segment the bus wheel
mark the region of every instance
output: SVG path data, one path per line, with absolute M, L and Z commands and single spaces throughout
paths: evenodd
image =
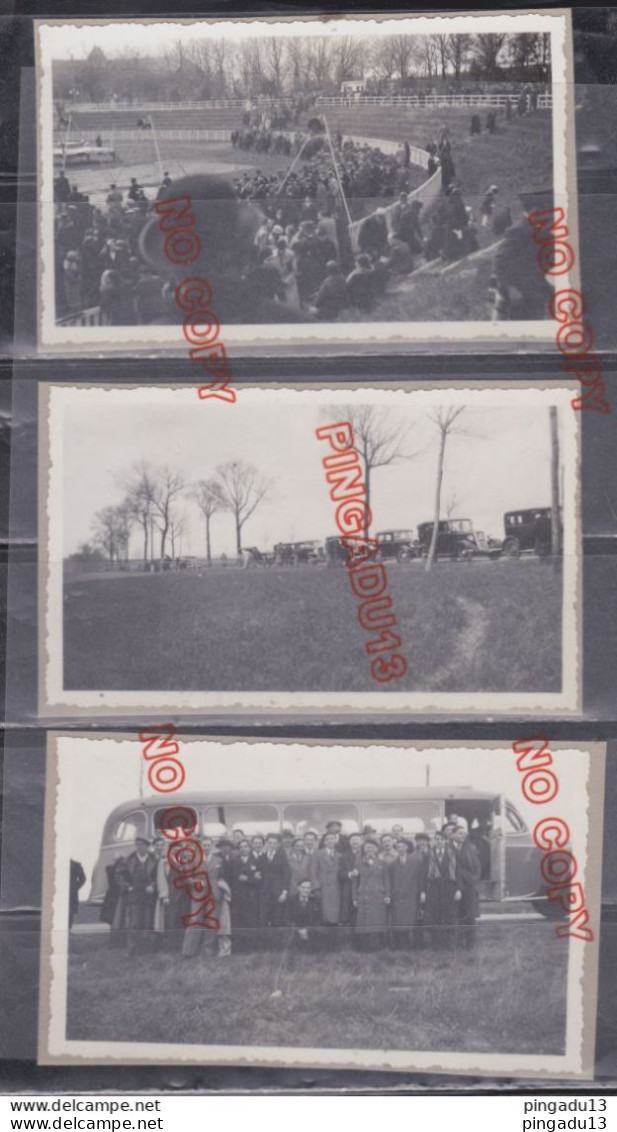
M 515 558 L 520 558 L 520 544 L 516 538 L 507 538 L 503 545 L 502 552 L 503 556 Z
M 537 899 L 532 901 L 532 906 L 534 910 L 548 920 L 554 921 L 563 920 L 567 918 L 565 911 L 557 901 L 553 901 L 546 899 Z

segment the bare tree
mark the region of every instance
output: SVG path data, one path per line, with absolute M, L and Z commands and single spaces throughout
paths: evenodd
M 446 33 L 437 33 L 434 37 L 437 54 L 441 71 L 441 76 L 444 80 L 447 76 L 448 70 L 448 64 L 450 60 L 450 35 Z
M 279 96 L 283 90 L 286 59 L 285 40 L 278 36 L 267 37 L 263 42 L 264 58 L 264 66 L 274 94 Z
M 344 36 L 336 41 L 334 53 L 335 79 L 339 85 L 343 82 L 363 76 L 364 61 L 365 45 L 358 40 L 350 36 Z
M 169 527 L 169 534 L 171 546 L 171 552 L 172 558 L 176 558 L 176 547 L 180 548 L 181 540 L 187 526 L 187 517 L 184 512 L 179 514 L 172 514 Z
M 317 86 L 324 86 L 329 81 L 330 77 L 332 57 L 332 41 L 328 40 L 323 37 L 319 37 L 312 40 L 308 41 L 307 50 L 307 54 L 308 70 Z
M 370 55 L 371 66 L 379 78 L 387 80 L 392 79 L 396 71 L 397 63 L 391 37 L 386 37 L 376 42 Z
M 410 75 L 412 68 L 412 63 L 415 57 L 416 45 L 413 37 L 409 35 L 399 34 L 391 37 L 391 47 L 395 68 L 401 80 L 406 80 Z
M 128 515 L 141 526 L 143 533 L 143 553 L 144 561 L 148 562 L 149 552 L 153 557 L 153 547 L 149 538 L 155 498 L 156 486 L 156 474 L 145 460 L 133 465 L 132 469 L 119 479 L 127 493 L 125 503 Z
M 390 465 L 399 460 L 412 458 L 415 454 L 405 450 L 405 445 L 411 426 L 405 421 L 397 421 L 390 409 L 382 409 L 372 405 L 350 406 L 344 408 L 345 418 L 352 426 L 355 443 L 354 449 L 363 463 L 366 505 L 365 518 L 365 537 L 369 534 L 372 487 L 372 473 L 377 468 Z
M 423 66 L 426 77 L 431 78 L 437 74 L 439 55 L 434 35 L 427 35 L 422 37 L 421 41 L 422 61 Z
M 226 499 L 220 484 L 215 478 L 199 481 L 190 494 L 195 501 L 205 520 L 206 530 L 206 545 L 208 566 L 211 564 L 211 519 L 215 513 L 227 509 Z
M 216 471 L 218 476 L 226 510 L 230 511 L 234 517 L 236 536 L 237 552 L 240 556 L 242 549 L 242 530 L 246 522 L 252 515 L 258 506 L 267 496 L 271 488 L 271 481 L 260 474 L 255 467 L 240 460 L 235 460 L 217 467 Z
M 477 68 L 482 77 L 489 79 L 495 78 L 499 75 L 500 69 L 498 63 L 498 58 L 506 41 L 506 34 L 486 33 L 477 35 L 473 38 L 472 49 Z
M 435 558 L 440 517 L 441 499 L 441 492 L 446 444 L 448 436 L 454 429 L 455 422 L 463 412 L 465 406 L 447 408 L 438 408 L 434 414 L 429 414 L 430 418 L 437 427 L 440 440 L 435 494 L 433 530 L 425 567 L 427 573 L 431 569 Z
M 185 484 L 183 476 L 166 466 L 158 474 L 156 478 L 153 504 L 161 537 L 160 546 L 160 557 L 162 560 L 165 556 L 166 543 L 172 519 L 172 507 L 174 499 L 184 490 Z
M 471 39 L 470 35 L 462 33 L 453 33 L 448 36 L 448 57 L 453 69 L 454 77 L 458 80 L 465 69 Z
M 107 506 L 96 513 L 92 525 L 95 546 L 100 546 L 111 562 L 119 560 L 125 547 L 125 515 L 122 508 L 117 506 Z
M 461 505 L 462 499 L 454 489 L 448 496 L 445 502 L 444 507 L 446 518 L 450 520 L 456 516 L 456 513 Z

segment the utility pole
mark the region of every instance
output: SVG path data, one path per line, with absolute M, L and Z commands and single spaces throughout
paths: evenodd
M 549 410 L 551 445 L 551 551 L 554 569 L 558 569 L 558 559 L 561 548 L 560 494 L 559 487 L 559 446 L 557 408 L 552 405 Z

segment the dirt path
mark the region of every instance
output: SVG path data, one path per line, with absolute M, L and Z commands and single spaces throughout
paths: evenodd
M 465 621 L 448 664 L 435 671 L 431 678 L 431 691 L 474 691 L 474 678 L 477 660 L 487 640 L 489 627 L 489 617 L 484 607 L 479 602 L 467 597 L 458 596 L 455 601 L 462 609 Z

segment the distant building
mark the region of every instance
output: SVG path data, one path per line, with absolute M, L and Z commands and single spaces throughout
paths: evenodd
M 341 83 L 341 94 L 348 97 L 350 96 L 359 97 L 367 92 L 367 80 L 363 79 L 346 80 Z

